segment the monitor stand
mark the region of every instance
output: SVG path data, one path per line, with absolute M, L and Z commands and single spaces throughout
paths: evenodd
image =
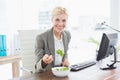
M 114 52 L 114 58 L 113 63 L 109 65 L 108 63 L 107 66 L 109 67 L 101 68 L 99 69 L 103 70 L 107 70 L 116 69 L 116 67 L 114 67 L 114 65 L 117 61 L 116 48 L 114 46 L 110 46 L 113 48 Z
M 117 56 L 116 60 L 117 58 L 116 62 L 120 62 L 120 57 L 118 58 Z M 114 62 L 114 60 L 111 60 L 111 62 Z M 116 52 L 116 54 L 117 54 L 117 53 Z
M 116 62 L 120 62 L 120 60 L 118 60 L 117 51 L 116 53 L 116 49 L 115 47 L 114 52 L 116 55 Z M 115 62 L 115 60 L 111 60 L 111 62 Z
M 114 62 L 114 60 L 111 60 L 111 62 Z M 115 61 L 118 62 L 120 62 L 120 60 Z
M 103 70 L 108 70 L 115 69 L 117 68 L 113 65 L 116 63 L 114 63 L 110 65 L 108 63 L 107 66 L 109 67 L 101 68 L 99 69 Z

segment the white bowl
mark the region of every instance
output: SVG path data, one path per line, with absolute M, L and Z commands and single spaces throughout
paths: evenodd
M 54 75 L 58 77 L 64 77 L 68 75 L 70 71 L 70 68 L 68 67 L 56 67 L 52 68 L 52 70 L 53 75 Z

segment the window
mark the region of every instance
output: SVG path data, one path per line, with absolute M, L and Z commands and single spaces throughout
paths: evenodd
M 8 23 L 11 28 L 13 28 L 15 29 L 10 31 L 13 32 L 13 33 L 20 29 L 46 29 L 50 27 L 51 27 L 50 14 L 54 7 L 57 6 L 62 6 L 68 9 L 69 17 L 67 27 L 71 32 L 72 36 L 72 38 L 70 46 L 70 50 L 73 49 L 77 52 L 75 52 L 69 51 L 71 56 L 74 54 L 76 58 L 77 59 L 81 59 L 85 56 L 86 57 L 89 57 L 84 54 L 89 54 L 84 51 L 91 51 L 92 54 L 94 50 L 95 52 L 96 46 L 89 42 L 88 41 L 90 37 L 95 37 L 95 39 L 100 38 L 97 36 L 92 34 L 96 34 L 99 32 L 95 33 L 94 28 L 98 22 L 99 23 L 105 20 L 108 24 L 110 21 L 110 0 L 68 0 L 35 0 L 37 1 L 31 0 L 32 1 L 26 0 L 18 1 L 12 0 L 14 1 L 7 1 L 7 13 L 8 19 Z M 17 3 L 17 7 L 15 7 L 16 5 Z M 79 57 L 76 56 L 80 55 L 79 56 Z M 70 61 L 73 62 L 75 61 Z M 78 61 L 80 60 L 76 60 Z

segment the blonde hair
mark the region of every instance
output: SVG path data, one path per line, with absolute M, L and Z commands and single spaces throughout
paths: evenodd
M 55 15 L 66 14 L 64 15 L 68 16 L 67 11 L 65 8 L 61 7 L 58 7 L 54 8 L 54 9 L 52 13 L 52 17 L 57 16 Z

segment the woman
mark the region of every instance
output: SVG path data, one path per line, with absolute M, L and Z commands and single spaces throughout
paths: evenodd
M 65 26 L 66 28 L 66 24 L 68 16 L 68 15 L 65 8 L 60 7 L 56 7 L 53 11 L 52 17 L 52 21 L 53 25 L 52 29 L 48 30 L 45 32 L 37 36 L 36 39 L 35 51 L 36 57 L 36 67 L 35 67 L 37 72 L 46 71 L 44 70 L 49 70 L 53 67 L 58 66 L 69 66 L 69 63 L 67 57 L 68 44 L 69 44 L 71 37 L 69 32 L 64 30 Z

